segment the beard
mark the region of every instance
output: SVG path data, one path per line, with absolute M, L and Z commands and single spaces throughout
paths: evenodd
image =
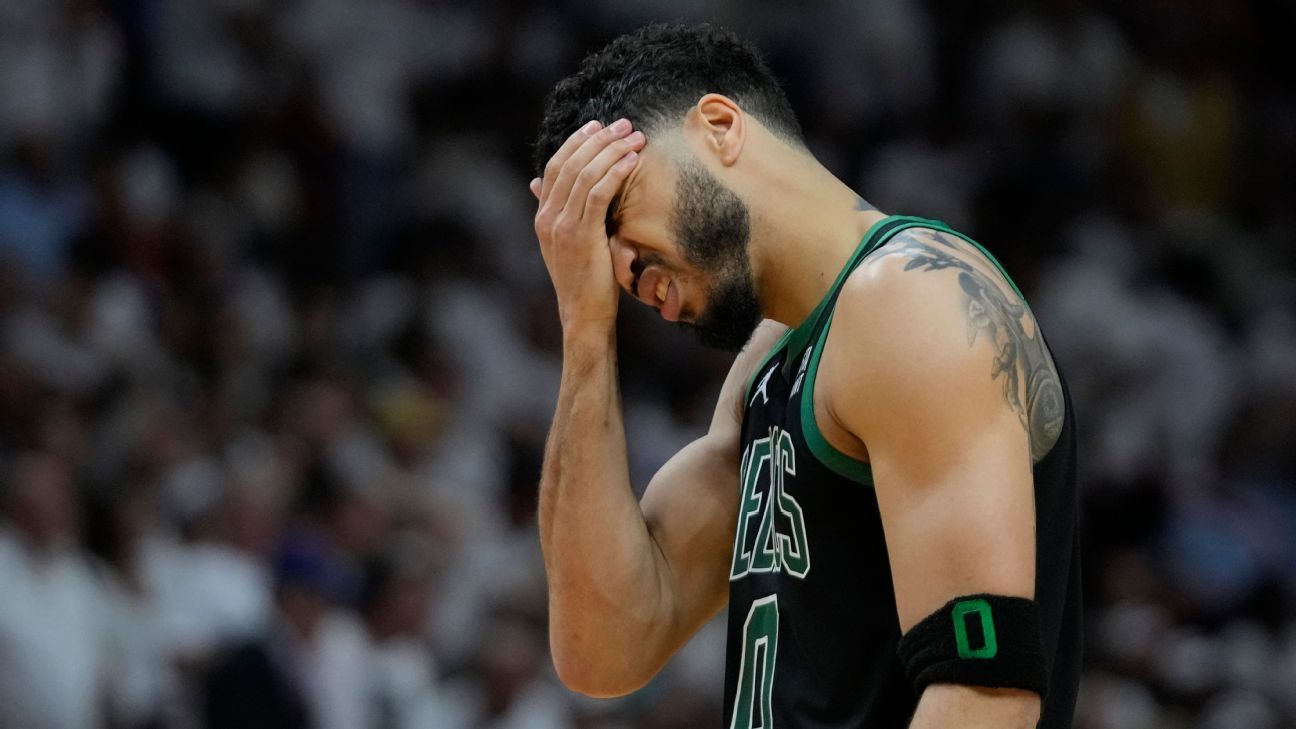
M 693 331 L 703 345 L 731 352 L 738 352 L 743 348 L 763 318 L 748 253 L 750 238 L 750 214 L 744 202 L 693 157 L 680 165 L 671 225 L 683 258 L 712 282 L 704 309 L 694 321 L 681 325 Z

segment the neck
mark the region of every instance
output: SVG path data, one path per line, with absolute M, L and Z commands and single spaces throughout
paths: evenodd
M 794 328 L 802 323 L 823 298 L 869 228 L 886 215 L 870 206 L 806 152 L 780 145 L 762 162 L 769 168 L 755 178 L 761 180 L 761 189 L 752 193 L 753 233 L 751 244 L 752 264 L 764 316 Z

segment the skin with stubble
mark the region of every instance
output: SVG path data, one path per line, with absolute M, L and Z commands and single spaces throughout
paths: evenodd
M 704 345 L 736 353 L 747 343 L 762 317 L 748 251 L 750 236 L 750 214 L 742 200 L 694 158 L 680 164 L 673 217 L 675 237 L 685 260 L 711 279 L 712 287 L 701 315 L 693 322 L 684 324 L 694 330 Z

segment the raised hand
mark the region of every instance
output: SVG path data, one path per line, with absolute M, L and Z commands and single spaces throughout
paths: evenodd
M 609 204 L 637 163 L 645 138 L 641 131 L 633 131 L 630 121 L 621 119 L 604 128 L 598 121 L 591 121 L 568 138 L 546 165 L 543 177 L 532 179 L 530 186 L 539 203 L 534 223 L 542 254 L 557 295 L 560 317 L 565 334 L 591 327 L 610 333 L 615 325 L 619 293 L 614 273 L 605 222 Z

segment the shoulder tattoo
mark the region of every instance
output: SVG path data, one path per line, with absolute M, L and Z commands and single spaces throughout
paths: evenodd
M 1005 401 L 1015 412 L 1028 435 L 1033 463 L 1042 459 L 1055 444 L 1062 430 L 1064 415 L 1064 399 L 1057 372 L 1036 324 L 1028 334 L 1025 324 L 1034 319 L 1027 306 L 1015 296 L 1008 295 L 991 277 L 965 260 L 971 255 L 970 246 L 961 240 L 937 231 L 911 228 L 899 233 L 878 252 L 885 256 L 899 255 L 908 259 L 903 270 L 921 272 L 955 271 L 961 292 L 969 348 L 982 336 L 992 344 L 995 352 L 989 376 L 1000 383 Z

